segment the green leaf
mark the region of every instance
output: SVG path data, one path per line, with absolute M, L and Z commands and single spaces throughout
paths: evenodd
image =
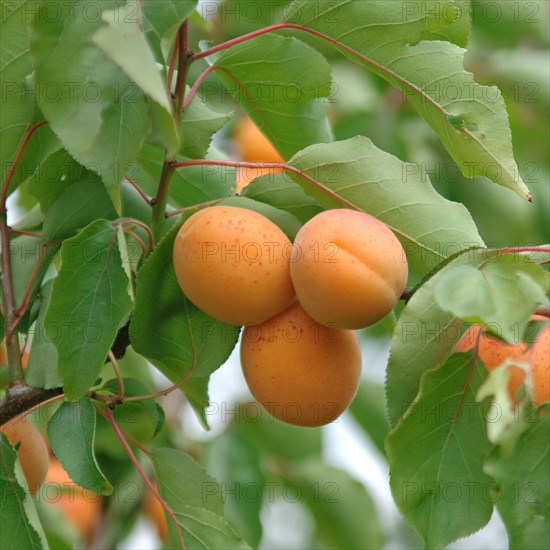
M 45 317 L 50 300 L 52 281 L 50 280 L 41 287 L 40 292 L 40 308 L 33 332 L 32 345 L 30 351 L 28 364 L 25 373 L 25 380 L 30 386 L 35 387 L 49 389 L 61 387 L 62 383 L 57 368 L 57 350 L 50 337 L 56 338 L 57 327 L 53 326 L 49 327 L 45 322 Z
M 244 549 L 249 548 L 234 531 L 224 518 L 223 492 L 220 484 L 187 455 L 174 449 L 157 448 L 151 454 L 157 478 L 158 487 L 161 495 L 172 509 L 181 525 L 186 548 L 191 549 L 217 548 L 232 549 Z M 170 546 L 174 547 L 181 546 L 173 523 L 169 520 Z
M 10 166 L 26 132 L 34 117 L 34 97 L 29 91 L 25 78 L 33 69 L 29 53 L 29 41 L 27 26 L 32 18 L 37 5 L 37 0 L 15 0 L 0 3 L 0 16 L 2 24 L 2 31 L 0 35 L 0 79 L 2 83 L 2 107 L 0 119 L 0 159 L 1 181 L 4 182 Z
M 327 207 L 354 207 L 365 211 L 381 220 L 393 230 L 402 243 L 409 262 L 423 275 L 443 260 L 457 252 L 483 243 L 469 212 L 462 204 L 451 202 L 437 193 L 426 176 L 421 174 L 416 165 L 402 162 L 397 158 L 377 148 L 368 138 L 358 136 L 345 141 L 315 145 L 307 148 L 294 156 L 290 163 L 321 184 L 320 186 L 296 175 L 291 174 L 306 191 Z
M 368 435 L 380 452 L 385 455 L 384 441 L 389 430 L 389 427 L 386 415 L 386 408 L 383 387 L 379 384 L 363 379 L 351 404 L 349 410 L 358 423 Z
M 76 162 L 65 149 L 61 149 L 54 152 L 50 155 L 41 163 L 40 168 L 36 172 L 29 180 L 27 185 L 30 193 L 37 199 L 40 204 L 41 209 L 45 214 L 62 192 L 74 183 L 81 181 L 93 181 L 97 180 L 97 175 L 93 172 L 88 171 L 85 167 Z
M 240 195 L 257 201 L 265 203 L 290 213 L 303 223 L 305 223 L 314 216 L 324 210 L 322 204 L 312 197 L 304 192 L 300 186 L 286 174 L 268 174 L 255 179 L 249 184 L 245 188 Z
M 232 429 L 213 439 L 208 449 L 208 471 L 221 481 L 222 485 L 225 489 L 225 506 L 228 517 L 246 541 L 255 549 L 259 546 L 262 536 L 262 525 L 260 516 L 262 505 L 262 494 L 264 490 L 266 479 L 261 467 L 261 453 L 256 445 L 242 437 L 238 430 Z
M 548 272 L 525 256 L 513 254 L 506 254 L 498 257 L 492 262 L 479 267 L 469 266 L 458 266 L 448 270 L 441 277 L 436 288 L 435 297 L 440 308 L 468 322 L 481 324 L 489 328 L 509 343 L 518 343 L 522 336 L 517 329 L 518 324 L 525 324 L 538 305 L 548 303 L 547 293 L 549 286 Z
M 248 198 L 239 196 L 235 196 L 224 200 L 218 204 L 227 205 L 248 209 L 260 213 L 271 221 L 281 229 L 292 242 L 302 225 L 298 219 L 294 215 L 274 207 L 268 204 L 264 203 Z
M 27 143 L 13 176 L 10 186 L 10 192 L 20 185 L 32 181 L 37 178 L 43 178 L 45 174 L 52 179 L 52 174 L 45 173 L 46 167 L 44 163 L 52 154 L 61 149 L 61 144 L 59 140 L 47 124 L 36 129 Z M 44 116 L 37 110 L 32 122 L 34 124 L 44 121 Z
M 496 448 L 488 458 L 485 465 L 485 471 L 496 479 L 501 491 L 496 505 L 506 527 L 509 537 L 509 546 L 511 550 L 522 550 L 528 548 L 534 550 L 544 550 L 550 537 L 550 483 L 548 477 L 550 466 L 549 441 L 548 436 L 550 429 L 550 408 L 547 403 L 540 409 L 541 417 L 537 409 L 530 419 L 531 425 L 529 430 L 522 434 L 514 454 L 506 455 L 500 448 Z
M 95 382 L 98 373 L 116 336 L 118 330 L 130 311 L 132 305 L 127 292 L 128 280 L 121 263 L 115 229 L 111 223 L 98 219 L 74 237 L 65 241 L 61 248 L 61 267 L 53 285 L 51 297 L 45 320 L 46 324 L 57 328 L 56 346 L 58 355 L 58 369 L 63 381 L 64 393 L 69 400 L 76 401 L 82 397 Z
M 285 12 L 285 20 L 325 34 L 349 49 L 335 45 L 343 54 L 385 79 L 393 86 L 401 90 L 435 132 L 466 177 L 485 176 L 527 198 L 531 195 L 522 180 L 513 157 L 511 135 L 505 103 L 499 90 L 494 87 L 482 86 L 475 82 L 471 73 L 464 71 L 464 49 L 445 40 L 453 39 L 464 47 L 466 43 L 469 13 L 469 4 L 450 3 L 445 0 L 416 0 L 403 4 L 396 2 L 358 2 L 323 0 L 312 4 L 304 0 L 298 0 Z M 368 21 L 369 25 L 357 25 L 357 21 Z
M 94 174 L 87 174 L 94 177 L 82 180 L 71 185 L 59 194 L 46 213 L 43 228 L 44 237 L 48 240 L 63 240 L 73 236 L 80 230 L 97 219 L 103 219 L 114 220 L 118 216 L 111 199 L 99 177 Z
M 192 13 L 197 3 L 197 0 L 156 0 L 153 2 L 144 2 L 141 7 L 143 19 L 143 28 L 148 41 L 156 56 L 159 62 L 164 61 L 167 57 L 176 33 L 184 19 Z M 167 65 L 166 60 L 163 64 Z
M 44 244 L 43 239 L 32 236 L 22 235 L 16 237 L 11 241 L 8 253 L 11 259 L 12 271 L 12 281 L 15 304 L 20 304 L 22 300 L 31 274 L 40 256 L 42 247 Z
M 343 470 L 330 466 L 317 459 L 304 461 L 290 467 L 291 480 L 299 483 L 300 494 L 315 518 L 318 534 L 329 548 L 357 549 L 364 548 L 367 540 L 369 548 L 383 548 L 383 536 L 374 502 L 364 486 Z
M 24 488 L 23 473 L 17 460 L 17 453 L 12 447 L 5 433 L 0 433 L 0 516 L 1 520 L 0 539 L 0 548 L 15 549 L 22 548 L 39 550 L 47 547 L 46 539 L 36 513 L 34 502 Z
M 96 420 L 96 412 L 90 399 L 84 398 L 74 403 L 63 402 L 48 423 L 48 438 L 55 454 L 73 481 L 85 488 L 100 494 L 107 495 L 112 494 L 113 488 L 98 466 L 94 451 Z
M 116 207 L 119 208 L 118 185 L 129 170 L 149 129 L 147 102 L 142 92 L 101 49 L 91 42 L 91 38 L 105 23 L 98 17 L 90 17 L 87 13 L 92 12 L 97 15 L 107 4 L 100 5 L 90 0 L 84 0 L 62 4 L 48 0 L 41 3 L 31 28 L 31 52 L 35 67 L 36 87 L 42 92 L 37 94 L 39 105 L 50 125 L 70 154 L 81 164 L 85 165 L 100 175 Z M 56 18 L 48 17 L 48 10 L 55 10 Z M 50 95 L 43 92 L 50 89 Z
M 164 108 L 168 113 L 172 113 L 172 107 L 163 81 L 157 68 L 155 60 L 140 27 L 140 3 L 129 2 L 126 6 L 118 6 L 112 10 L 103 12 L 102 18 L 107 24 L 96 31 L 92 37 L 92 42 L 99 46 L 108 56 L 112 60 L 120 66 L 125 72 L 142 90 L 146 94 Z M 134 8 L 136 12 L 131 18 L 124 14 L 130 8 Z
M 461 320 L 441 308 L 435 298 L 435 293 L 440 280 L 448 270 L 460 265 L 479 266 L 491 261 L 499 252 L 485 249 L 467 251 L 459 255 L 421 284 L 407 303 L 399 318 L 392 338 L 391 351 L 386 374 L 386 396 L 390 426 L 394 426 L 407 410 L 417 395 L 422 375 L 427 371 L 434 368 L 444 361 L 460 337 Z
M 481 365 L 472 366 L 470 356 L 457 353 L 439 368 L 429 371 L 423 376 L 419 395 L 407 413 L 387 437 L 386 447 L 390 470 L 390 485 L 395 502 L 405 517 L 424 539 L 425 548 L 442 548 L 458 538 L 471 534 L 485 525 L 490 519 L 493 509 L 491 489 L 495 484 L 483 471 L 483 462 L 490 449 L 485 430 L 485 420 L 482 407 L 474 398 L 486 372 Z
M 176 224 L 157 245 L 139 272 L 137 281 L 136 304 L 130 327 L 130 338 L 132 345 L 137 352 L 146 357 L 166 376 L 175 383 L 187 375 L 199 379 L 207 378 L 227 360 L 237 341 L 240 328 L 219 322 L 194 306 L 183 294 L 176 279 L 173 264 L 173 244 L 180 224 Z M 203 401 L 200 405 L 203 409 L 209 404 Z M 181 387 L 185 393 L 188 382 Z
M 234 115 L 230 113 L 225 114 L 217 113 L 209 108 L 202 99 L 195 95 L 190 103 L 183 112 L 182 119 L 182 124 L 180 130 L 180 139 L 181 145 L 179 151 L 180 154 L 188 158 L 197 159 L 204 158 L 208 150 L 214 134 L 224 126 Z M 185 91 L 189 94 L 189 88 Z
M 215 73 L 228 90 L 285 159 L 311 144 L 331 141 L 332 136 L 326 117 L 328 104 L 322 100 L 329 96 L 331 83 L 330 68 L 324 57 L 315 50 L 297 39 L 271 34 L 261 36 L 233 46 L 225 51 L 215 62 Z

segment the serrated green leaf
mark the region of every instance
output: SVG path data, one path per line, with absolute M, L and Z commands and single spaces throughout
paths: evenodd
M 112 10 L 103 12 L 102 18 L 107 24 L 96 31 L 91 38 L 93 43 L 97 45 L 116 63 L 122 68 L 125 72 L 142 90 L 146 94 L 154 100 L 168 112 L 172 113 L 172 107 L 164 84 L 156 65 L 155 60 L 139 24 L 141 19 L 140 6 L 137 2 L 130 2 L 126 5 L 118 6 Z M 123 16 L 129 7 L 134 7 L 135 11 L 133 17 Z
M 169 49 L 172 45 L 174 36 L 184 19 L 192 13 L 197 3 L 197 0 L 156 0 L 153 2 L 148 1 L 142 4 L 143 26 L 147 39 L 159 62 L 164 62 L 163 65 L 168 65 L 166 59 Z
M 407 520 L 417 530 L 424 540 L 426 549 L 442 548 L 458 538 L 473 533 L 485 525 L 492 515 L 493 503 L 487 495 L 494 483 L 483 471 L 483 462 L 490 449 L 485 430 L 485 419 L 481 405 L 475 401 L 475 395 L 486 374 L 486 370 L 480 365 L 472 366 L 470 356 L 458 353 L 438 368 L 424 373 L 419 394 L 409 410 L 387 437 L 386 448 L 390 469 L 390 485 L 395 502 Z
M 34 62 L 36 85 L 39 90 L 55 89 L 55 101 L 50 100 L 52 96 L 44 93 L 37 93 L 39 106 L 64 146 L 76 160 L 100 175 L 117 209 L 121 206 L 118 194 L 118 185 L 129 170 L 149 129 L 147 102 L 143 93 L 102 50 L 91 42 L 91 38 L 99 28 L 105 24 L 100 18 L 92 18 L 87 15 L 92 9 L 94 14 L 110 6 L 106 3 L 100 5 L 90 0 L 82 0 L 63 4 L 50 0 L 41 2 L 31 28 L 30 50 Z M 54 10 L 57 16 L 53 19 L 47 15 L 49 9 Z
M 132 345 L 136 351 L 149 359 L 162 373 L 175 383 L 191 372 L 191 378 L 206 378 L 227 360 L 237 341 L 240 328 L 219 322 L 197 308 L 184 296 L 177 282 L 173 266 L 173 244 L 180 224 L 176 224 L 157 245 L 139 272 L 137 281 L 136 304 L 130 327 L 130 338 Z M 203 408 L 209 403 L 203 401 L 199 406 Z M 187 383 L 181 387 L 185 393 Z
M 255 179 L 244 188 L 240 195 L 261 202 L 265 203 L 290 213 L 303 223 L 305 223 L 315 215 L 324 210 L 322 204 L 312 197 L 304 192 L 300 186 L 286 174 L 270 174 Z
M 101 471 L 97 463 L 94 450 L 96 419 L 96 412 L 90 399 L 85 398 L 75 403 L 62 403 L 48 423 L 48 438 L 55 454 L 73 481 L 84 488 L 92 490 L 98 494 L 107 495 L 111 494 L 114 489 Z
M 233 113 L 217 113 L 209 108 L 198 96 L 195 96 L 183 112 L 182 119 L 182 124 L 180 128 L 180 139 L 181 145 L 179 150 L 179 154 L 189 158 L 197 159 L 205 157 L 215 133 L 219 130 L 234 116 Z
M 345 141 L 314 145 L 305 149 L 293 157 L 290 163 L 321 184 L 321 187 L 295 174 L 291 174 L 305 191 L 327 207 L 355 207 L 377 217 L 392 229 L 403 244 L 408 261 L 423 275 L 440 262 L 457 252 L 476 245 L 483 246 L 483 242 L 468 211 L 462 204 L 451 202 L 438 194 L 424 175 L 420 174 L 417 166 L 403 162 L 394 156 L 377 148 L 368 138 L 359 136 Z M 407 173 L 411 175 L 404 180 Z
M 281 229 L 292 242 L 302 225 L 298 219 L 294 215 L 274 207 L 268 204 L 264 203 L 248 198 L 239 196 L 235 196 L 224 200 L 219 203 L 221 205 L 227 205 L 244 208 L 260 213 L 271 221 Z
M 33 68 L 29 53 L 29 38 L 26 30 L 38 3 L 37 0 L 15 0 L 11 2 L 1 2 L 0 7 L 0 16 L 2 24 L 2 31 L 0 35 L 0 78 L 3 87 L 1 107 L 0 126 L 0 133 L 3 137 L 0 141 L 0 159 L 1 181 L 4 182 L 10 166 L 28 128 L 32 123 L 34 115 L 34 97 L 30 92 L 24 78 L 31 73 Z
M 24 548 L 34 550 L 48 548 L 45 536 L 37 516 L 33 501 L 25 490 L 23 480 L 23 473 L 17 461 L 17 455 L 4 433 L 0 433 L 0 515 L 2 526 L 0 530 L 0 549 L 13 549 Z
M 517 329 L 518 323 L 524 325 L 538 305 L 548 303 L 547 293 L 549 286 L 548 273 L 538 265 L 530 261 L 527 257 L 510 254 L 505 254 L 495 258 L 492 262 L 479 267 L 469 266 L 458 266 L 445 271 L 438 282 L 435 292 L 435 297 L 440 308 L 466 321 L 490 327 L 493 332 L 497 332 L 499 337 L 510 343 L 518 343 L 522 336 Z
M 461 321 L 449 313 L 441 309 L 434 297 L 438 283 L 446 271 L 460 265 L 478 266 L 490 261 L 500 252 L 480 249 L 467 251 L 459 255 L 438 271 L 419 287 L 407 303 L 399 318 L 392 338 L 391 351 L 386 373 L 386 396 L 390 426 L 394 426 L 407 410 L 417 395 L 420 385 L 420 379 L 425 372 L 436 367 L 447 357 L 459 339 Z
M 229 48 L 215 61 L 216 75 L 260 129 L 286 159 L 310 144 L 331 141 L 332 135 L 326 117 L 328 104 L 323 101 L 330 93 L 330 67 L 324 57 L 315 50 L 297 39 L 270 34 L 255 38 Z
M 60 149 L 48 156 L 42 163 L 39 170 L 29 179 L 27 186 L 29 191 L 39 202 L 42 211 L 46 213 L 50 207 L 62 192 L 75 182 L 82 181 L 95 181 L 98 176 L 94 173 L 89 171 L 83 166 L 76 162 L 65 149 Z
M 316 530 L 328 548 L 364 548 L 367 542 L 369 548 L 383 548 L 383 536 L 374 501 L 364 486 L 351 476 L 348 472 L 328 465 L 318 460 L 305 460 L 290 467 L 290 480 L 299 483 L 301 496 L 316 520 Z
M 130 311 L 132 304 L 127 292 L 127 277 L 123 269 L 117 244 L 116 231 L 112 224 L 104 220 L 96 220 L 73 238 L 65 240 L 61 248 L 61 266 L 53 285 L 50 302 L 45 319 L 46 324 L 57 328 L 57 337 L 54 343 L 58 354 L 58 371 L 63 381 L 64 393 L 69 400 L 75 401 L 81 398 L 93 384 L 122 323 Z
M 477 84 L 470 73 L 464 70 L 464 49 L 445 40 L 453 39 L 464 47 L 467 35 L 468 4 L 441 0 L 415 0 L 405 4 L 397 2 L 358 2 L 323 0 L 312 4 L 304 0 L 298 0 L 285 12 L 285 20 L 328 35 L 350 49 L 336 46 L 343 54 L 385 79 L 393 86 L 401 90 L 436 133 L 466 177 L 485 176 L 527 198 L 531 195 L 522 180 L 513 157 L 511 135 L 505 103 L 498 89 Z M 357 21 L 368 21 L 369 25 L 357 25 Z M 444 40 L 434 40 L 437 36 Z
M 550 537 L 550 482 L 548 476 L 550 469 L 549 439 L 550 425 L 550 407 L 547 403 L 541 409 L 541 417 L 536 409 L 529 420 L 531 424 L 530 428 L 521 436 L 514 454 L 508 456 L 497 447 L 488 458 L 485 465 L 485 471 L 495 478 L 501 490 L 497 503 L 497 507 L 506 527 L 509 537 L 509 546 L 511 550 L 521 550 L 525 549 L 540 550 L 547 548 Z
M 151 452 L 160 494 L 172 509 L 181 526 L 186 547 L 190 549 L 218 548 L 231 549 L 244 549 L 249 548 L 234 531 L 224 518 L 223 490 L 219 483 L 187 455 L 174 449 L 160 448 Z M 174 525 L 169 520 L 170 544 L 175 547 L 180 545 Z
M 33 387 L 49 389 L 61 387 L 62 383 L 61 379 L 57 370 L 57 350 L 50 337 L 56 338 L 56 327 L 48 327 L 45 323 L 45 317 L 50 300 L 52 280 L 44 284 L 40 290 L 40 308 L 36 322 L 32 334 L 32 345 L 30 351 L 28 364 L 25 373 L 25 379 L 28 384 Z
M 44 237 L 48 240 L 62 240 L 73 236 L 80 230 L 97 219 L 113 220 L 117 218 L 117 213 L 111 199 L 99 177 L 94 174 L 87 174 L 94 177 L 76 182 L 60 193 L 50 206 L 46 214 L 43 227 Z

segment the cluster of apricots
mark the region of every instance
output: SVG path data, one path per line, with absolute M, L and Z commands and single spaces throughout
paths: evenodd
M 199 308 L 222 322 L 245 326 L 241 347 L 241 360 L 245 378 L 254 397 L 273 417 L 300 426 L 318 426 L 331 422 L 345 410 L 355 395 L 359 383 L 361 368 L 361 352 L 355 330 L 374 324 L 391 311 L 405 288 L 408 271 L 406 258 L 400 242 L 386 225 L 368 214 L 348 209 L 335 209 L 320 213 L 303 226 L 292 243 L 279 227 L 259 213 L 238 207 L 218 205 L 195 213 L 182 225 L 175 240 L 173 255 L 176 277 L 185 295 Z

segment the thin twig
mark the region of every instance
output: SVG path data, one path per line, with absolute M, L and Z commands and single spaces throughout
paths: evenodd
M 160 495 L 156 487 L 146 474 L 125 438 L 113 415 L 111 408 L 107 407 L 105 411 L 108 421 L 112 427 L 116 435 L 139 474 L 142 478 L 162 507 L 170 517 L 176 526 L 182 549 L 185 550 L 185 545 L 180 525 L 173 511 Z
M 149 206 L 153 206 L 154 204 L 154 199 L 151 199 L 139 185 L 135 180 L 130 177 L 131 176 L 126 175 L 125 178 L 136 190 L 142 198 Z

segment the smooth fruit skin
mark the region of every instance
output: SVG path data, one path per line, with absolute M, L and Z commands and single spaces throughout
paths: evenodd
M 550 400 L 550 324 L 543 328 L 539 333 L 536 340 L 530 347 L 525 343 L 507 344 L 484 332 L 479 325 L 473 325 L 465 333 L 455 348 L 455 352 L 467 352 L 475 347 L 480 333 L 478 351 L 478 355 L 489 371 L 499 366 L 507 359 L 531 364 L 534 389 L 535 404 L 539 405 Z M 513 364 L 510 368 L 509 392 L 512 401 L 517 402 L 516 392 L 524 381 L 525 375 L 524 371 Z M 531 320 L 548 321 L 544 316 L 533 316 Z
M 35 496 L 38 491 L 43 484 L 47 475 L 49 464 L 49 452 L 42 436 L 35 426 L 27 420 L 23 419 L 13 424 L 8 428 L 3 430 L 13 446 L 20 444 L 17 453 L 31 495 Z
M 144 502 L 144 512 L 151 520 L 155 524 L 159 538 L 162 540 L 166 540 L 168 536 L 168 525 L 164 510 L 156 497 L 150 492 L 148 492 Z
M 372 325 L 384 317 L 394 308 L 406 285 L 408 273 L 408 266 L 404 251 L 399 241 L 387 226 L 369 214 L 348 209 L 335 209 L 322 212 L 311 219 L 301 228 L 295 239 L 291 261 L 291 275 L 298 299 L 309 315 L 322 324 L 344 329 L 357 329 Z
M 47 485 L 53 485 L 57 487 L 44 488 L 44 501 L 62 510 L 69 521 L 77 530 L 86 541 L 91 541 L 101 516 L 102 506 L 100 495 L 90 490 L 84 489 L 74 482 L 57 459 L 52 459 L 47 476 Z
M 244 375 L 250 390 L 257 401 L 275 418 L 294 425 L 310 427 L 319 426 L 332 422 L 348 407 L 356 393 L 360 379 L 361 369 L 361 351 L 356 332 L 329 328 L 315 322 L 296 301 L 289 309 L 259 326 L 249 326 L 244 330 L 241 346 L 241 360 Z
M 189 218 L 180 229 L 175 240 L 173 256 L 177 280 L 185 295 L 198 307 L 216 319 L 229 324 L 242 325 L 261 323 L 283 311 L 291 304 L 295 296 L 290 277 L 289 267 L 291 251 L 291 243 L 282 230 L 262 215 L 246 209 L 229 206 L 215 206 L 198 212 Z
M 267 138 L 252 121 L 249 117 L 245 117 L 238 123 L 233 137 L 237 146 L 237 154 L 243 161 L 260 163 L 263 162 L 284 162 L 284 160 Z M 254 179 L 263 175 L 270 174 L 281 173 L 283 169 L 273 168 L 264 168 L 260 167 L 250 168 L 238 168 L 236 182 L 236 190 L 238 194 Z
M 268 139 L 260 130 L 249 117 L 245 117 L 238 123 L 233 137 L 237 145 L 239 155 L 243 161 L 252 162 L 283 162 L 282 158 L 278 152 Z

